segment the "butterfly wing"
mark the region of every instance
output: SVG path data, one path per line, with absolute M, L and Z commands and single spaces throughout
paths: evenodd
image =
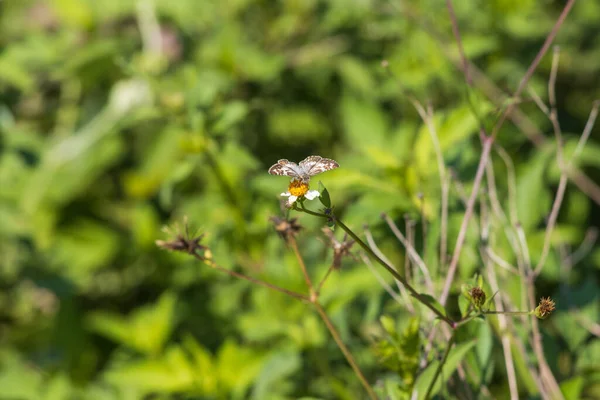
M 334 169 L 339 167 L 339 164 L 335 161 L 331 159 L 325 158 L 318 156 L 309 156 L 300 163 L 300 168 L 306 172 L 309 176 L 313 176 L 320 173 Z
M 295 177 L 299 178 L 301 175 L 301 171 L 297 164 L 286 159 L 282 159 L 268 169 L 269 174 L 273 175 L 288 176 Z

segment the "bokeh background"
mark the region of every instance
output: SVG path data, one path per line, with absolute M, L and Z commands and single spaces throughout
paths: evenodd
M 279 157 L 299 161 L 312 153 L 336 159 L 342 167 L 319 177 L 328 188 L 337 211 L 357 233 L 368 223 L 381 249 L 400 266 L 405 252 L 379 217 L 385 211 L 401 224 L 405 215 L 415 221 L 419 239 L 424 218 L 433 244 L 439 234 L 440 184 L 430 135 L 408 97 L 431 104 L 446 165 L 454 176 L 449 207 L 449 238 L 451 251 L 465 210 L 460 195 L 469 193 L 481 150 L 478 121 L 466 99 L 471 96 L 489 128 L 506 105 L 564 5 L 564 1 L 490 0 L 454 1 L 467 57 L 473 62 L 474 90 L 467 91 L 444 1 L 314 0 L 3 0 L 0 6 L 0 399 L 223 399 L 362 398 L 364 391 L 316 314 L 307 305 L 219 273 L 191 258 L 157 249 L 154 240 L 166 238 L 160 228 L 188 216 L 192 231 L 207 232 L 205 240 L 218 264 L 299 291 L 306 291 L 296 261 L 268 220 L 282 214 L 278 195 L 287 188 L 287 178 L 269 176 L 266 171 Z M 541 325 L 548 362 L 566 398 L 592 398 L 600 393 L 599 291 L 600 253 L 594 242 L 600 219 L 597 191 L 600 174 L 600 130 L 596 127 L 577 164 L 589 179 L 583 189 L 570 181 L 552 240 L 551 254 L 536 285 L 536 295 L 554 297 L 558 311 Z M 526 92 L 518 108 L 518 121 L 507 121 L 497 139 L 514 162 L 518 193 L 516 206 L 534 264 L 541 252 L 545 226 L 559 178 L 552 125 Z M 394 370 L 379 361 L 371 348 L 383 314 L 401 320 L 405 314 L 363 263 L 347 259 L 325 286 L 322 302 L 371 382 L 382 385 Z M 600 90 L 600 2 L 582 0 L 575 5 L 555 41 L 561 48 L 556 101 L 567 154 L 571 154 Z M 322 276 L 332 260 L 318 220 L 303 214 L 299 244 L 312 274 Z M 506 398 L 508 389 L 497 337 L 488 331 L 485 383 L 496 398 Z M 477 230 L 468 235 L 449 308 L 455 308 L 460 283 L 472 277 L 481 265 Z M 543 59 L 530 84 L 545 101 L 552 54 Z M 417 247 L 432 269 L 438 296 L 444 280 L 444 266 L 435 266 L 435 252 L 417 238 Z M 506 167 L 494 152 L 499 197 L 508 208 Z M 501 290 L 519 299 L 519 285 L 508 283 Z M 535 396 L 535 385 L 520 385 L 523 397 Z

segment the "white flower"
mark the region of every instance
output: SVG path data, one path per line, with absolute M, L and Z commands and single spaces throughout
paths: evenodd
M 308 183 L 296 179 L 292 179 L 287 192 L 281 193 L 281 197 L 287 197 L 288 201 L 287 202 L 288 206 L 292 206 L 298 199 L 303 197 L 309 200 L 313 200 L 321 194 L 316 190 L 309 190 Z
M 290 206 L 302 196 L 295 196 L 293 195 L 289 192 L 280 193 L 282 197 L 288 197 L 288 201 L 287 202 L 289 206 Z M 315 198 L 320 196 L 320 193 L 316 190 L 310 190 L 303 196 L 307 199 L 310 200 L 314 200 Z

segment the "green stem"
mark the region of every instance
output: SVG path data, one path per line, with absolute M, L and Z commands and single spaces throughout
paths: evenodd
M 367 244 L 363 241 L 347 226 L 338 218 L 333 214 L 329 215 L 312 211 L 305 208 L 303 204 L 300 204 L 300 208 L 296 208 L 297 211 L 305 212 L 305 213 L 322 218 L 333 219 L 338 226 L 339 226 L 374 259 L 381 265 L 410 292 L 412 296 L 416 298 L 420 302 L 427 307 L 442 320 L 447 323 L 450 327 L 455 328 L 456 323 L 450 319 L 437 309 L 425 299 L 407 282 L 405 278 L 400 275 L 395 269 L 390 266 L 373 252 Z
M 442 359 L 439 364 L 437 368 L 434 376 L 429 386 L 425 395 L 425 399 L 429 399 L 432 391 L 438 378 L 442 371 L 444 364 L 445 364 L 451 349 L 454 344 L 455 340 L 455 335 L 457 331 L 455 330 L 452 335 L 449 341 L 446 349 Z
M 509 315 L 532 315 L 535 313 L 532 311 L 481 311 L 476 314 L 472 315 L 470 314 L 455 322 L 457 328 L 465 324 L 481 315 L 498 315 L 502 314 Z
M 485 311 L 481 313 L 484 314 L 491 314 L 489 315 L 498 314 L 517 315 L 532 315 L 535 313 L 531 311 Z

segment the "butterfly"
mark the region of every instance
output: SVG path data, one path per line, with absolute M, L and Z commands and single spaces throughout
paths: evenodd
M 290 176 L 306 183 L 309 181 L 311 176 L 334 169 L 339 167 L 339 164 L 334 160 L 317 156 L 309 156 L 298 164 L 285 159 L 280 160 L 275 164 L 269 168 L 269 174 L 273 175 Z

